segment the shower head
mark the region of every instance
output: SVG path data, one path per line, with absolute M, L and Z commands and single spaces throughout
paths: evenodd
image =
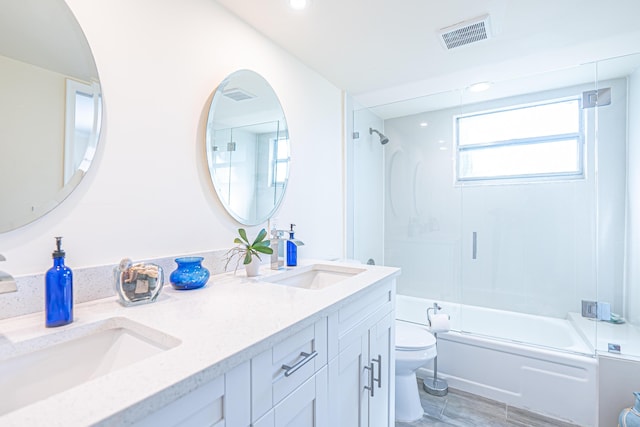
M 388 143 L 389 142 L 389 138 L 377 130 L 370 127 L 369 132 L 371 136 L 374 132 L 379 135 L 380 141 L 381 144 L 383 145 Z

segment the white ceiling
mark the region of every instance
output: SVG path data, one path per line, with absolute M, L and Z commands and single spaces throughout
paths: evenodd
M 583 63 L 640 51 L 640 0 L 634 0 L 450 0 L 312 0 L 311 7 L 304 11 L 293 11 L 288 6 L 288 0 L 215 0 L 231 12 L 301 60 L 337 86 L 354 95 L 361 104 L 370 106 L 463 87 L 477 81 L 489 80 L 498 81 L 576 65 Z M 438 40 L 438 30 L 487 13 L 490 17 L 493 34 L 492 39 L 446 51 Z

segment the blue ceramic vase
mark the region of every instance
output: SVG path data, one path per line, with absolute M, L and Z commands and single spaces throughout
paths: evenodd
M 201 263 L 204 258 L 202 257 L 182 257 L 174 259 L 178 266 L 170 275 L 170 283 L 175 289 L 182 290 L 188 290 L 202 288 L 207 282 L 210 275 L 209 270 L 202 266 Z
M 640 427 L 640 392 L 634 392 L 635 399 L 635 405 L 632 407 L 623 409 L 619 416 L 618 425 L 621 427 Z

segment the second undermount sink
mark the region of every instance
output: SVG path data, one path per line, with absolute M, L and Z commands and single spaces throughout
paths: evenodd
M 122 317 L 114 317 L 90 324 L 82 325 L 22 342 L 12 346 L 0 347 L 0 416 L 117 370 L 151 357 L 178 345 L 180 340 Z
M 263 280 L 271 283 L 313 290 L 320 290 L 334 285 L 344 280 L 366 271 L 366 269 L 362 268 L 348 266 L 325 264 L 314 264 L 309 266 L 298 267 L 292 270 L 266 278 Z

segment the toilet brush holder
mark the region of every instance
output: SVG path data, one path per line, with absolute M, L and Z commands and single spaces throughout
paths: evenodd
M 423 380 L 423 389 L 428 393 L 435 396 L 443 396 L 447 395 L 448 391 L 448 385 L 447 381 L 443 379 L 439 379 L 437 375 L 437 356 L 433 360 L 434 366 L 433 373 L 433 377 L 428 377 Z M 436 338 L 436 347 L 437 345 L 437 334 L 433 333 Z

